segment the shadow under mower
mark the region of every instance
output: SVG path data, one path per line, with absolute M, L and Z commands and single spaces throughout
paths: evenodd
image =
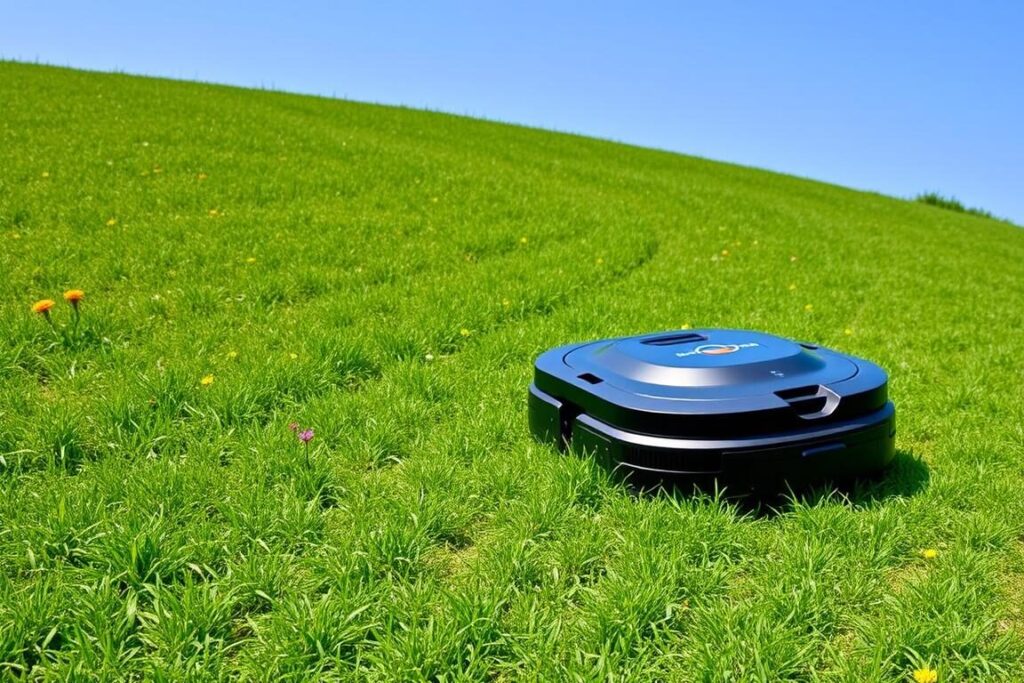
M 591 456 L 635 488 L 725 488 L 731 493 L 773 493 L 880 473 L 895 457 L 895 409 L 887 394 L 887 373 L 872 362 L 814 345 L 753 331 L 718 329 L 697 329 L 609 339 L 552 348 L 538 357 L 529 394 L 529 424 L 536 439 Z

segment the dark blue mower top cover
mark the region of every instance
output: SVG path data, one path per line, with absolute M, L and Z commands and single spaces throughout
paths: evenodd
M 843 479 L 878 472 L 894 458 L 895 410 L 887 396 L 887 373 L 871 362 L 814 345 L 757 332 L 740 330 L 704 329 L 657 333 L 562 346 L 545 352 L 536 361 L 534 382 L 529 391 L 530 427 L 536 438 L 589 454 L 637 486 L 688 485 L 759 489 Z

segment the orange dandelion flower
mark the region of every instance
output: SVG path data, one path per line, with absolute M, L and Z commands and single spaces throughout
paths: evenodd
M 50 309 L 56 304 L 52 299 L 43 299 L 34 303 L 31 308 L 32 312 L 38 314 L 48 317 Z
M 73 305 L 77 305 L 84 297 L 84 291 L 80 289 L 71 289 L 64 292 L 63 297 L 65 300 Z

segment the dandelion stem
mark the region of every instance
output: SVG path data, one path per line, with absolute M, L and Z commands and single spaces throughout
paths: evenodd
M 43 315 L 46 321 L 54 336 L 58 341 L 61 340 L 61 335 L 56 325 L 50 316 L 48 312 Z

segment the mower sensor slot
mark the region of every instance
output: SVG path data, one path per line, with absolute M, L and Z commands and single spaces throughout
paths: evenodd
M 707 340 L 706 336 L 696 333 L 686 333 L 682 334 L 677 334 L 658 337 L 644 340 L 642 343 L 650 346 L 668 346 Z

